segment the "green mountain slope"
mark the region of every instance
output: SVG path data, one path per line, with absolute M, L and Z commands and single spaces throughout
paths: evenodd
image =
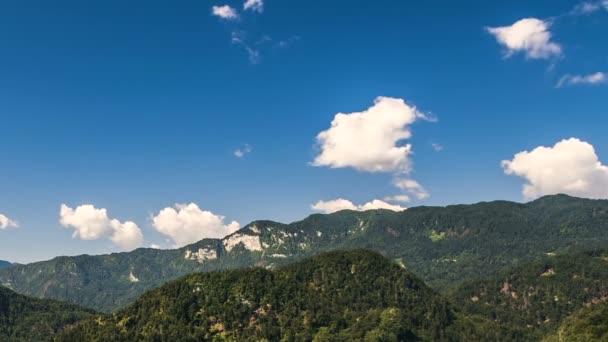
M 521 331 L 526 332 L 528 341 L 538 341 L 545 335 L 554 331 L 566 317 L 584 306 L 599 303 L 608 298 L 608 252 L 590 252 L 580 254 L 549 257 L 489 279 L 469 283 L 450 293 L 449 297 L 464 314 L 481 316 L 509 327 L 521 327 Z
M 146 293 L 132 305 L 104 319 L 89 320 L 71 329 L 57 339 L 61 341 L 182 341 L 219 340 L 236 341 L 294 341 L 299 340 L 334 341 L 451 341 L 468 340 L 455 314 L 443 299 L 420 280 L 393 262 L 376 253 L 363 250 L 329 252 L 273 271 L 260 268 L 193 274 Z
M 92 316 L 94 312 L 76 306 L 48 300 L 43 300 L 31 298 L 21 295 L 3 287 L 0 287 L 0 341 L 50 341 L 55 334 L 62 329 L 78 321 Z
M 596 305 L 591 305 L 580 310 L 564 320 L 556 333 L 542 341 L 549 342 L 599 342 L 608 341 L 608 303 L 604 302 Z
M 1 260 L 0 261 L 0 268 L 3 268 L 8 267 L 12 265 L 13 264 L 7 261 Z
M 221 240 L 205 240 L 177 250 L 140 249 L 133 252 L 98 256 L 61 257 L 48 261 L 12 267 L 0 270 L 0 283 L 24 294 L 42 298 L 53 298 L 109 312 L 131 303 L 145 291 L 188 273 L 236 268 L 256 265 L 273 267 L 324 251 L 347 248 L 364 248 L 377 251 L 404 264 L 407 269 L 418 275 L 433 288 L 440 290 L 450 289 L 472 279 L 484 278 L 543 257 L 548 253 L 561 253 L 608 248 L 608 201 L 580 199 L 559 195 L 546 197 L 526 204 L 501 201 L 468 205 L 411 208 L 403 212 L 380 210 L 364 212 L 345 211 L 327 215 L 313 215 L 300 222 L 285 224 L 268 221 L 255 221 L 236 233 Z

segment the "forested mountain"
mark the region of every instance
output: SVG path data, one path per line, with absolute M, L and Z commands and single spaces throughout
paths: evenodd
M 0 261 L 0 268 L 3 268 L 8 267 L 12 265 L 13 264 L 7 261 L 1 260 Z
M 546 257 L 547 253 L 560 254 L 608 247 L 608 201 L 581 199 L 559 195 L 545 197 L 526 204 L 501 201 L 443 207 L 418 207 L 399 212 L 380 210 L 362 212 L 344 211 L 328 215 L 313 215 L 300 222 L 285 224 L 268 221 L 256 221 L 222 240 L 209 239 L 175 250 L 140 249 L 132 252 L 98 256 L 61 257 L 48 261 L 12 267 L 0 270 L 0 283 L 22 293 L 36 297 L 62 300 L 109 312 L 131 303 L 145 291 L 188 273 L 236 268 L 255 265 L 273 267 L 324 251 L 348 248 L 364 248 L 377 251 L 401 263 L 410 271 L 418 275 L 433 288 L 444 291 L 471 280 L 493 275 L 534 260 Z
M 27 297 L 16 293 L 3 287 L 0 287 L 0 341 L 50 341 L 57 332 L 66 327 L 80 320 L 90 317 L 95 313 L 91 310 L 83 309 L 79 307 L 50 300 L 44 300 Z
M 557 332 L 542 341 L 547 342 L 603 342 L 608 341 L 608 303 L 605 301 L 596 305 L 590 305 L 581 309 L 566 319 L 560 326 Z
M 363 250 L 350 250 L 325 253 L 273 271 L 262 268 L 257 268 L 193 274 L 146 293 L 132 305 L 117 313 L 100 319 L 91 319 L 70 329 L 58 338 L 59 341 L 224 341 L 354 341 L 358 340 L 375 341 L 466 341 L 485 337 L 460 320 L 445 300 L 422 282 L 394 262 L 376 253 Z M 494 336 L 498 329 L 487 329 Z
M 590 252 L 573 255 L 552 256 L 489 279 L 469 283 L 450 293 L 449 297 L 464 314 L 482 316 L 511 328 L 520 327 L 530 341 L 538 341 L 548 333 L 553 332 L 568 315 L 585 306 L 592 306 L 608 299 L 608 252 Z M 608 328 L 608 317 L 604 317 L 605 328 Z M 593 316 L 584 314 L 588 318 Z M 565 329 L 570 329 L 568 324 Z

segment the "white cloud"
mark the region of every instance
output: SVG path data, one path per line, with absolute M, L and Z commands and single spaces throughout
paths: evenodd
M 356 205 L 350 201 L 342 198 L 326 201 L 319 201 L 311 206 L 312 210 L 327 213 L 332 213 L 337 212 L 343 210 L 366 211 L 367 210 L 384 209 L 396 211 L 402 211 L 407 209 L 407 208 L 385 202 L 381 200 L 376 199 L 370 202 L 366 203 L 362 205 Z
M 148 247 L 150 248 L 155 249 L 161 249 L 161 246 L 157 244 L 152 244 Z
M 431 145 L 433 149 L 437 152 L 439 152 L 443 150 L 444 149 L 443 145 L 436 143 L 432 143 Z
M 531 199 L 545 195 L 562 193 L 580 197 L 595 198 L 608 198 L 608 167 L 601 163 L 592 145 L 588 143 L 575 138 L 571 138 L 557 143 L 552 147 L 538 147 L 531 151 L 524 151 L 516 154 L 512 160 L 502 161 L 502 166 L 506 174 L 520 176 L 527 181 L 523 188 L 524 198 Z
M 74 229 L 73 237 L 85 240 L 96 240 L 102 238 L 108 238 L 115 244 L 124 250 L 132 250 L 143 245 L 143 235 L 137 224 L 131 221 L 127 221 L 123 223 L 118 220 L 109 218 L 106 209 L 98 209 L 91 205 L 82 205 L 74 209 L 62 203 L 60 211 L 60 223 L 65 227 Z
M 222 6 L 213 6 L 212 9 L 212 14 L 226 20 L 234 20 L 238 19 L 239 16 L 237 11 L 233 8 L 228 5 L 224 5 Z
M 561 78 L 555 86 L 559 88 L 568 85 L 577 85 L 584 84 L 595 85 L 608 83 L 608 74 L 601 72 L 597 72 L 592 74 L 586 75 L 566 75 Z
M 243 8 L 245 9 L 243 10 L 250 10 L 255 11 L 259 13 L 262 13 L 264 8 L 263 0 L 247 0 L 244 4 Z
M 250 145 L 246 144 L 234 151 L 234 156 L 238 158 L 242 158 L 243 157 L 247 154 L 252 152 L 252 149 Z
M 406 179 L 397 177 L 393 181 L 393 185 L 398 188 L 402 190 L 406 191 L 412 194 L 416 197 L 421 200 L 426 199 L 430 197 L 430 195 L 426 189 L 416 181 L 411 179 Z
M 18 228 L 19 226 L 18 222 L 11 219 L 5 215 L 4 214 L 0 214 L 0 229 L 5 230 L 5 229 L 14 228 Z
M 157 215 L 152 218 L 152 223 L 156 230 L 172 239 L 177 247 L 181 247 L 201 240 L 207 238 L 222 238 L 240 229 L 240 223 L 233 221 L 227 225 L 224 221 L 225 217 L 206 211 L 201 210 L 198 205 L 194 203 L 188 204 L 176 204 L 174 208 L 168 207 L 161 210 Z
M 318 134 L 316 138 L 321 150 L 320 154 L 314 159 L 312 165 L 339 168 L 351 167 L 360 171 L 375 172 L 387 172 L 408 173 L 411 169 L 410 156 L 412 148 L 410 144 L 401 145 L 402 141 L 411 138 L 409 127 L 416 119 L 425 116 L 414 107 L 409 105 L 403 99 L 384 97 L 378 97 L 373 106 L 364 111 L 346 114 L 342 113 L 336 114 L 329 129 Z
M 406 195 L 396 195 L 394 196 L 389 196 L 384 198 L 384 201 L 389 202 L 394 202 L 407 203 L 411 201 L 411 200 L 410 196 Z
M 584 2 L 575 6 L 575 7 L 571 12 L 571 14 L 576 15 L 581 15 L 590 14 L 595 12 L 601 9 L 601 5 L 600 3 L 592 2 Z
M 552 33 L 549 31 L 550 23 L 536 18 L 526 18 L 518 21 L 510 26 L 498 27 L 487 27 L 487 31 L 496 37 L 497 41 L 507 49 L 507 57 L 518 52 L 524 52 L 527 58 L 534 59 L 547 59 L 553 56 L 557 56 L 561 55 L 562 49 L 560 45 L 551 41 Z
M 250 64 L 256 64 L 260 63 L 261 59 L 261 54 L 259 50 L 251 45 L 247 41 L 247 36 L 246 32 L 242 31 L 233 31 L 231 34 L 231 40 L 232 44 L 242 47 L 247 53 Z

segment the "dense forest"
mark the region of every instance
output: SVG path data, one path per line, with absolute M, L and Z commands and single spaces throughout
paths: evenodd
M 566 317 L 584 306 L 592 306 L 608 298 L 608 252 L 597 251 L 563 256 L 549 256 L 544 259 L 491 278 L 466 284 L 449 294 L 449 299 L 459 307 L 463 313 L 470 315 L 478 315 L 507 326 L 512 329 L 520 328 L 530 341 L 538 341 L 549 332 L 554 331 Z
M 131 306 L 113 315 L 89 320 L 70 329 L 58 337 L 58 341 L 241 341 L 468 341 L 487 338 L 492 341 L 500 331 L 492 322 L 480 320 L 474 321 L 461 318 L 442 297 L 396 263 L 376 253 L 363 250 L 351 250 L 326 253 L 273 271 L 260 268 L 193 274 L 145 294 Z
M 556 332 L 542 341 L 547 342 L 601 342 L 608 341 L 608 305 L 605 301 L 600 304 L 594 305 L 588 305 L 567 318 L 560 326 L 557 332 Z
M 49 300 L 43 300 L 31 298 L 19 294 L 0 286 L 0 341 L 51 341 L 54 335 L 62 329 L 77 322 L 94 315 L 93 311 L 81 308 L 76 306 Z
M 473 280 L 494 276 L 536 260 L 541 260 L 549 254 L 559 255 L 608 248 L 608 201 L 582 199 L 561 195 L 544 197 L 526 204 L 501 201 L 443 207 L 415 207 L 402 212 L 378 210 L 364 212 L 344 211 L 328 215 L 313 215 L 301 221 L 289 224 L 266 221 L 256 221 L 222 240 L 209 239 L 175 250 L 139 249 L 133 252 L 96 256 L 59 257 L 49 261 L 14 266 L 0 270 L 0 283 L 9 286 L 16 291 L 33 297 L 57 299 L 110 313 L 133 302 L 146 291 L 189 273 L 213 271 L 254 266 L 273 268 L 325 251 L 349 248 L 363 248 L 376 251 L 402 264 L 436 290 L 445 293 Z
M 235 341 L 489 341 L 604 341 L 608 335 L 608 252 L 592 252 L 561 256 L 550 256 L 485 280 L 470 282 L 442 296 L 404 268 L 402 263 L 365 249 L 327 252 L 273 269 L 259 267 L 191 274 L 147 292 L 134 303 L 112 314 L 99 313 L 54 301 L 29 298 L 0 287 L 0 340 L 15 341 Z

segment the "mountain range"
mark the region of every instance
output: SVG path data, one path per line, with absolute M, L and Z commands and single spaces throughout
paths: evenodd
M 254 266 L 273 268 L 322 252 L 338 249 L 362 248 L 379 252 L 400 264 L 419 277 L 434 290 L 446 293 L 470 281 L 495 276 L 514 268 L 549 256 L 608 248 L 608 201 L 576 198 L 555 194 L 525 204 L 503 201 L 441 207 L 416 207 L 400 212 L 378 210 L 362 212 L 343 211 L 327 215 L 315 214 L 301 221 L 288 224 L 266 221 L 255 221 L 233 234 L 221 239 L 206 239 L 185 247 L 173 250 L 139 249 L 132 252 L 95 256 L 60 257 L 47 261 L 14 266 L 0 270 L 0 283 L 20 293 L 35 297 L 56 299 L 106 312 L 112 312 L 131 304 L 145 292 L 186 274 Z
M 8 267 L 12 265 L 13 264 L 7 261 L 1 260 L 0 261 L 0 268 L 3 268 Z

